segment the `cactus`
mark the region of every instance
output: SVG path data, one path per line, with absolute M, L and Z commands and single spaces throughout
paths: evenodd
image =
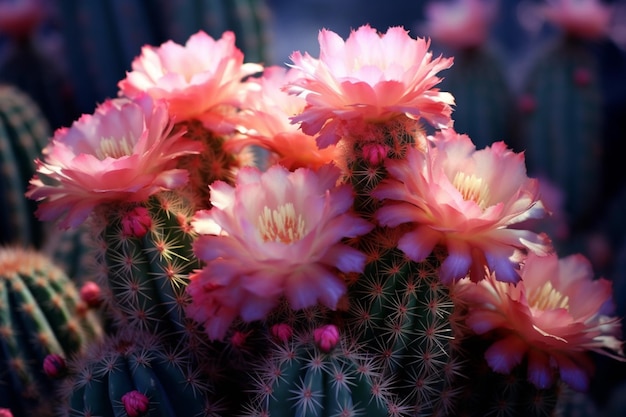
M 24 93 L 16 88 L 8 85 L 0 85 L 0 166 L 2 170 L 0 177 L 0 244 L 15 244 L 25 246 L 40 247 L 46 236 L 46 229 L 44 224 L 35 218 L 36 203 L 24 197 L 29 180 L 35 172 L 35 160 L 41 153 L 48 140 L 50 133 L 50 127 L 36 103 Z
M 0 365 L 0 408 L 10 408 L 14 416 L 19 417 L 51 415 L 52 389 L 56 382 L 49 379 L 43 372 L 44 360 L 49 355 L 58 355 L 62 358 L 69 358 L 82 352 L 88 342 L 100 338 L 102 330 L 96 318 L 80 301 L 76 288 L 66 275 L 42 253 L 29 249 L 7 247 L 0 249 Z
M 91 345 L 87 353 L 68 362 L 68 374 L 59 391 L 64 403 L 61 415 L 69 417 L 90 416 L 112 417 L 117 416 L 168 416 L 172 417 L 193 416 L 213 417 L 218 415 L 219 403 L 211 399 L 212 385 L 199 367 L 187 355 L 184 344 L 172 347 L 156 336 L 151 334 L 133 329 L 126 329 L 120 333 L 111 335 L 102 341 Z
M 166 333 L 181 332 L 187 335 L 188 326 L 182 310 L 188 299 L 185 291 L 188 275 L 198 264 L 191 247 L 193 236 L 189 223 L 194 207 L 182 194 L 174 192 L 163 192 L 153 196 L 145 203 L 102 207 L 102 211 L 94 216 L 94 226 L 102 231 L 98 234 L 95 256 L 100 267 L 96 277 L 103 288 L 108 288 L 106 302 L 114 315 L 113 319 L 123 326 Z M 140 225 L 144 230 L 138 230 L 126 222 L 147 222 Z
M 484 148 L 494 142 L 504 140 L 511 146 L 515 143 L 516 111 L 513 95 L 502 67 L 495 56 L 484 48 L 460 49 L 455 56 L 454 65 L 449 69 L 440 85 L 442 90 L 451 92 L 455 98 L 454 125 L 457 132 L 468 134 L 472 138 L 478 149 Z
M 600 136 L 603 127 L 602 102 L 597 64 L 592 54 L 583 42 L 574 38 L 562 38 L 539 55 L 527 77 L 523 102 L 523 135 L 520 140 L 525 152 L 529 174 L 536 177 L 544 177 L 563 190 L 565 197 L 565 210 L 573 230 L 584 229 L 597 213 L 601 187 L 602 140 Z
M 340 416 L 365 415 L 375 417 L 388 415 L 388 404 L 393 401 L 392 396 L 382 385 L 379 372 L 349 336 L 337 333 L 337 327 L 333 325 L 327 325 L 313 329 L 304 329 L 296 332 L 290 337 L 276 338 L 267 340 L 271 347 L 269 353 L 257 361 L 254 368 L 257 374 L 254 390 L 257 394 L 245 411 L 246 415 L 269 415 L 276 417 L 300 415 L 321 416 Z

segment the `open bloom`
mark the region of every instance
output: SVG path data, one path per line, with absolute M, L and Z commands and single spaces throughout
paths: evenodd
M 192 300 L 187 309 L 187 315 L 205 326 L 205 330 L 212 339 L 222 339 L 234 319 L 239 316 L 245 321 L 262 320 L 284 297 L 293 309 L 300 309 L 321 303 L 333 310 L 346 290 L 344 281 L 338 276 L 338 272 L 362 272 L 365 262 L 365 255 L 343 243 L 342 238 L 360 236 L 370 231 L 373 226 L 349 211 L 353 202 L 352 190 L 346 185 L 336 186 L 340 171 L 332 166 L 325 166 L 316 171 L 303 168 L 290 172 L 283 167 L 275 165 L 264 172 L 252 167 L 246 167 L 239 171 L 234 187 L 220 181 L 211 184 L 211 209 L 197 212 L 192 224 L 199 236 L 193 249 L 199 259 L 205 262 L 205 267 L 192 275 L 187 290 Z
M 610 24 L 612 13 L 612 9 L 608 6 L 603 4 L 597 0 L 546 0 L 547 5 L 540 8 L 540 12 L 548 21 L 562 29 L 566 33 L 584 38 L 594 39 L 603 37 L 607 35 L 610 28 Z
M 494 0 L 455 0 L 451 2 L 436 1 L 428 3 L 425 9 L 427 20 L 423 30 L 428 36 L 444 45 L 457 49 L 477 47 L 482 45 L 488 37 L 490 25 L 494 18 L 496 10 L 496 4 Z
M 303 132 L 312 135 L 319 133 L 318 144 L 323 148 L 339 141 L 342 124 L 380 123 L 395 117 L 402 116 L 414 119 L 423 119 L 437 127 L 449 126 L 451 122 L 451 106 L 455 103 L 452 95 L 434 88 L 441 80 L 436 74 L 452 65 L 452 58 L 433 58 L 429 50 L 430 42 L 422 38 L 412 39 L 402 27 L 392 27 L 384 34 L 380 34 L 374 29 L 366 25 L 352 31 L 346 42 L 333 31 L 323 30 L 319 32 L 320 56 L 318 60 L 306 53 L 294 52 L 291 57 L 295 67 L 305 74 L 291 83 L 289 89 L 291 93 L 304 95 L 308 105 L 302 113 L 291 119 L 296 123 L 300 122 Z
M 186 183 L 188 175 L 186 171 L 176 168 L 176 159 L 182 155 L 197 153 L 201 150 L 201 144 L 182 138 L 183 131 L 172 135 L 172 127 L 166 103 L 153 100 L 146 95 L 136 100 L 121 98 L 105 101 L 90 115 L 83 115 L 68 128 L 59 128 L 43 152 L 43 160 L 37 160 L 37 172 L 31 180 L 27 196 L 39 202 L 38 215 L 41 220 L 59 220 L 62 228 L 77 227 L 86 219 L 95 207 L 103 203 L 144 201 L 151 195 L 165 189 L 173 189 Z
M 508 373 L 526 358 L 528 365 L 528 379 L 539 388 L 547 388 L 553 384 L 558 373 L 563 381 L 576 390 L 587 390 L 589 382 L 589 374 L 593 369 L 591 360 L 586 356 L 588 351 L 594 351 L 620 359 L 622 344 L 616 337 L 621 329 L 619 319 L 608 316 L 612 308 L 612 289 L 610 281 L 603 279 L 594 280 L 590 262 L 581 255 L 573 255 L 560 259 L 554 254 L 542 257 L 530 254 L 525 261 L 521 270 L 522 280 L 516 285 L 497 281 L 495 277 L 491 276 L 477 284 L 465 281 L 460 282 L 457 289 L 459 299 L 468 306 L 467 324 L 477 334 L 493 334 L 496 340 L 486 351 L 487 362 L 495 372 Z
M 399 241 L 399 248 L 414 261 L 424 260 L 439 243 L 446 246 L 448 255 L 442 265 L 440 275 L 443 282 L 448 283 L 463 278 L 469 273 L 474 281 L 482 279 L 487 268 L 497 272 L 498 279 L 509 282 L 518 282 L 518 261 L 522 250 L 545 254 L 550 248 L 544 237 L 527 230 L 516 230 L 508 227 L 530 218 L 543 215 L 544 211 L 539 198 L 538 180 L 527 178 L 523 154 L 517 154 L 508 149 L 502 141 L 478 151 L 468 136 L 459 134 L 450 129 L 445 129 L 434 136 L 435 147 L 423 152 L 411 147 L 406 159 L 388 160 L 386 166 L 391 177 L 374 190 L 374 196 L 386 200 L 375 216 L 382 225 L 394 227 L 407 223 L 415 225 Z
M 334 145 L 320 150 L 314 137 L 305 133 L 296 125 L 292 124 L 290 118 L 300 113 L 304 110 L 306 103 L 304 98 L 289 94 L 282 89 L 285 85 L 298 76 L 299 71 L 295 69 L 287 69 L 274 66 L 265 69 L 263 76 L 259 78 L 251 78 L 248 83 L 255 84 L 256 88 L 250 88 L 244 106 L 238 114 L 238 134 L 228 140 L 225 144 L 225 148 L 237 152 L 248 145 L 256 145 L 268 150 L 270 154 L 268 165 L 278 163 L 291 170 L 303 167 L 315 169 L 336 160 L 337 151 Z
M 224 119 L 233 109 L 239 106 L 244 95 L 242 78 L 262 70 L 262 65 L 251 63 L 243 63 L 244 55 L 235 45 L 235 36 L 233 32 L 225 31 L 220 39 L 216 40 L 201 30 L 189 37 L 185 45 L 179 45 L 170 40 L 157 47 L 151 46 L 144 46 L 139 56 L 132 61 L 132 69 L 119 84 L 122 93 L 132 97 L 146 92 L 155 99 L 164 99 L 169 103 L 171 114 L 179 121 L 195 118 L 202 120 L 209 129 L 218 132 L 226 131 L 233 128 Z

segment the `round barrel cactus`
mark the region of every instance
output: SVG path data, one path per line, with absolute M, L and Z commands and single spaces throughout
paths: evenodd
M 0 408 L 9 408 L 15 417 L 42 416 L 52 415 L 54 402 L 53 387 L 59 382 L 50 378 L 62 373 L 64 361 L 84 350 L 87 343 L 100 337 L 103 332 L 97 319 L 81 301 L 76 287 L 63 271 L 52 263 L 49 258 L 31 249 L 5 247 L 0 249 Z M 44 363 L 52 358 L 53 363 Z

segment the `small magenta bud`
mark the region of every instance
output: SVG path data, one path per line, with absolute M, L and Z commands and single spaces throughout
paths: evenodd
M 363 158 L 368 161 L 372 165 L 378 165 L 383 162 L 386 157 L 388 152 L 388 148 L 386 145 L 375 143 L 370 143 L 364 145 L 362 149 L 363 154 Z
M 121 399 L 123 405 L 126 412 L 129 417 L 141 417 L 146 415 L 148 411 L 149 401 L 146 395 L 143 394 L 138 391 L 134 390 L 127 393 L 123 395 Z
M 580 68 L 575 69 L 573 76 L 574 80 L 574 83 L 578 86 L 583 87 L 588 85 L 591 81 L 592 76 L 590 71 L 586 68 L 578 67 Z
M 331 351 L 338 343 L 340 339 L 339 331 L 336 325 L 328 324 L 314 330 L 314 339 L 316 343 L 320 350 L 327 353 Z
M 102 298 L 101 289 L 99 285 L 92 281 L 86 281 L 82 286 L 80 290 L 80 298 L 88 307 L 92 308 L 96 308 L 100 306 L 102 302 Z
M 152 220 L 148 211 L 144 206 L 137 206 L 127 212 L 121 220 L 123 236 L 141 238 L 149 231 L 152 226 Z
M 526 95 L 521 96 L 518 103 L 519 108 L 522 113 L 527 113 L 525 114 L 531 113 L 535 110 L 536 106 L 536 103 L 534 98 L 529 94 L 524 94 Z
M 276 324 L 271 327 L 270 330 L 271 335 L 277 340 L 281 342 L 286 342 L 290 340 L 293 334 L 293 330 L 291 326 L 285 323 L 279 323 L 281 324 Z
M 234 347 L 239 348 L 241 348 L 245 346 L 248 337 L 250 333 L 251 332 L 247 332 L 235 331 L 232 336 L 231 339 L 231 343 Z
M 48 377 L 57 379 L 62 377 L 66 374 L 67 366 L 65 360 L 61 355 L 57 354 L 48 354 L 45 358 L 43 364 L 43 368 L 44 372 Z
M 0 417 L 13 417 L 13 415 L 10 409 L 4 408 L 0 408 Z

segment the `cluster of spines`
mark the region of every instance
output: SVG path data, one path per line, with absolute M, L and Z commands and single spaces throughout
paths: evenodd
M 0 406 L 12 409 L 14 416 L 45 415 L 50 414 L 50 403 L 55 399 L 52 395 L 54 383 L 43 371 L 44 362 L 49 355 L 58 355 L 61 361 L 81 353 L 88 344 L 102 336 L 102 329 L 98 320 L 83 304 L 73 283 L 50 259 L 39 252 L 20 248 L 0 248 L 0 363 L 2 367 L 0 374 Z
M 174 346 L 153 334 L 133 329 L 126 329 L 108 337 L 99 343 L 91 345 L 87 353 L 68 362 L 68 372 L 60 390 L 64 404 L 61 410 L 61 415 L 69 417 L 104 416 L 140 416 L 144 417 L 163 416 L 176 416 L 218 417 L 223 408 L 220 402 L 212 397 L 214 388 L 211 379 L 186 351 L 186 344 Z
M 96 277 L 105 295 L 105 307 L 119 327 L 129 326 L 137 329 L 188 336 L 193 330 L 184 314 L 184 308 L 189 300 L 185 290 L 190 272 L 198 267 L 198 262 L 193 253 L 192 245 L 194 237 L 190 224 L 193 209 L 185 195 L 174 191 L 168 191 L 151 196 L 147 202 L 123 207 L 103 208 L 102 218 L 94 219 L 94 226 L 101 230 L 97 237 L 95 255 L 100 266 Z M 127 233 L 123 223 L 126 216 L 132 216 L 138 207 L 146 210 L 142 213 L 147 217 L 147 227 L 143 237 Z M 98 222 L 102 222 L 101 226 L 95 226 Z
M 27 191 L 28 181 L 35 172 L 35 161 L 47 143 L 50 132 L 50 127 L 36 103 L 27 95 L 14 87 L 6 85 L 0 85 L 0 240 L 0 244 L 15 244 L 27 247 L 38 247 L 44 239 L 46 234 L 44 224 L 37 220 L 34 214 L 36 209 L 36 203 L 23 195 Z
M 265 340 L 269 348 L 264 356 L 259 355 L 252 367 L 253 375 L 250 389 L 253 393 L 252 400 L 245 404 L 241 414 L 245 416 L 269 416 L 276 417 L 297 415 L 302 416 L 389 416 L 391 409 L 400 407 L 398 400 L 389 389 L 389 379 L 385 379 L 370 357 L 352 337 L 333 325 L 322 325 L 296 330 L 284 322 L 277 325 L 284 326 L 293 331 L 287 335 L 269 330 Z M 324 331 L 326 327 L 339 331 L 333 334 L 337 338 L 326 345 L 315 336 L 315 332 L 320 330 Z

